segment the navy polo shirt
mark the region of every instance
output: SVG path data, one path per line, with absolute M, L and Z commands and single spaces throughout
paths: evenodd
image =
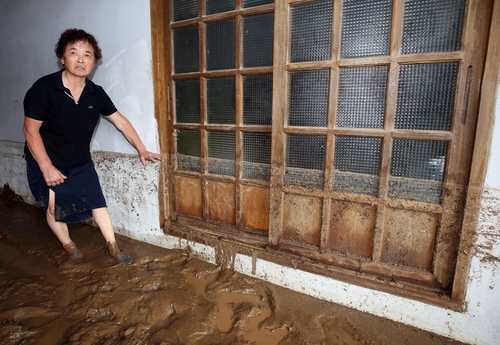
M 116 108 L 109 97 L 101 86 L 97 85 L 88 79 L 78 102 L 71 97 L 70 90 L 64 87 L 62 80 L 62 70 L 40 78 L 28 91 L 24 100 L 24 108 L 25 116 L 43 122 L 40 128 L 40 133 L 48 155 L 55 167 L 60 168 L 75 168 L 91 162 L 90 143 L 100 115 L 108 116 L 116 112 Z M 25 160 L 34 161 L 33 157 L 25 143 Z

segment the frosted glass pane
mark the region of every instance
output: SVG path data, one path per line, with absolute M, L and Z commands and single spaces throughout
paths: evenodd
M 179 170 L 185 170 L 201 172 L 201 138 L 200 131 L 194 130 L 177 130 L 177 166 Z
M 370 66 L 372 67 L 341 68 L 339 72 L 339 86 L 337 108 L 336 125 L 339 127 L 362 128 L 382 128 L 384 119 L 387 83 L 388 70 L 387 66 Z
M 200 88 L 199 79 L 194 80 L 175 81 L 176 101 L 176 123 L 200 123 Z
M 206 48 L 207 70 L 214 70 L 233 69 L 235 66 L 235 23 L 234 19 L 206 24 Z
M 217 78 L 207 79 L 207 122 L 213 124 L 235 124 L 235 77 L 228 77 L 226 78 Z
M 269 181 L 270 177 L 271 151 L 271 133 L 243 133 L 243 167 L 242 176 L 245 178 L 250 178 Z
M 231 11 L 235 9 L 235 0 L 205 0 L 205 2 L 206 14 L 210 15 L 211 14 L 221 13 L 224 12 Z
M 273 66 L 273 48 L 274 26 L 274 13 L 266 13 L 266 14 L 251 16 L 243 18 L 243 65 L 247 68 L 252 67 L 269 66 Z
M 231 132 L 226 132 L 208 131 L 208 172 L 216 174 L 235 176 L 235 133 Z
M 324 167 L 326 147 L 326 136 L 301 135 L 289 134 L 287 138 L 286 169 L 285 174 L 285 183 L 287 184 L 312 187 L 317 188 L 322 188 L 324 183 Z
M 274 0 L 243 0 L 243 7 L 245 8 L 257 6 L 268 4 L 273 4 L 274 2 Z
M 435 0 L 431 1 L 411 0 L 406 0 L 404 14 L 403 30 L 402 53 L 407 54 L 436 52 L 455 51 L 460 49 L 461 43 L 463 20 L 465 5 L 465 0 Z
M 326 127 L 329 95 L 329 70 L 315 70 L 311 71 L 291 72 L 289 75 L 288 100 L 288 124 L 291 126 L 305 126 Z
M 366 194 L 375 196 L 378 189 L 378 179 L 380 163 L 382 138 L 342 137 L 338 136 L 335 140 L 334 172 L 333 181 L 333 189 L 339 191 L 362 194 Z
M 457 75 L 458 63 L 454 62 L 444 63 L 405 65 L 400 66 L 396 114 L 395 121 L 395 128 L 400 129 L 439 130 L 450 130 L 453 108 Z
M 331 0 L 320 1 L 298 5 L 291 7 L 291 19 L 290 30 L 291 34 L 290 51 L 290 62 L 315 61 L 327 60 L 330 59 L 332 22 L 332 10 L 333 6 Z
M 174 42 L 174 65 L 175 73 L 180 73 L 195 72 L 199 71 L 199 67 L 198 30 L 198 26 L 191 26 L 173 30 Z
M 348 58 L 387 55 L 389 54 L 390 38 L 390 31 L 392 19 L 392 0 L 343 0 L 341 44 L 341 58 Z
M 243 123 L 247 125 L 271 125 L 272 121 L 272 74 L 264 74 L 266 75 L 244 76 L 243 79 Z
M 440 199 L 442 190 L 442 184 L 448 145 L 447 141 L 395 139 L 393 143 L 391 166 L 391 175 L 389 183 L 389 197 L 428 202 L 434 203 L 438 203 Z
M 173 21 L 179 21 L 198 17 L 198 0 L 173 0 L 172 6 L 173 8 Z

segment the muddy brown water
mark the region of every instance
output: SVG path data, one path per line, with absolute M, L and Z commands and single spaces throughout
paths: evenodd
M 188 252 L 161 248 L 118 236 L 118 241 L 122 248 L 134 258 L 135 262 L 129 266 L 115 262 L 106 256 L 104 242 L 97 228 L 86 224 L 70 225 L 71 236 L 85 255 L 85 260 L 78 264 L 69 262 L 62 248 L 50 231 L 40 211 L 22 201 L 5 186 L 0 192 L 0 344 L 35 344 L 46 345 L 69 344 L 122 344 L 201 345 L 210 344 L 233 345 L 254 344 L 258 345 L 395 344 L 462 344 L 452 340 L 408 326 L 317 299 L 212 265 L 192 257 Z

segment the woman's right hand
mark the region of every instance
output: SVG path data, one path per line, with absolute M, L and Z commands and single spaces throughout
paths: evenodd
M 64 181 L 67 177 L 60 172 L 57 168 L 52 165 L 53 166 L 46 167 L 48 168 L 41 169 L 46 183 L 49 187 L 52 186 L 56 186 L 60 184 L 64 183 Z

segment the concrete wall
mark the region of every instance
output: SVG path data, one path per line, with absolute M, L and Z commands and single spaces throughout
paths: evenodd
M 150 150 L 158 151 L 157 126 L 154 115 L 149 4 L 148 0 L 93 0 L 84 2 L 71 0 L 3 0 L 0 5 L 0 107 L 0 188 L 6 184 L 29 202 L 33 201 L 26 184 L 25 168 L 22 153 L 24 137 L 22 131 L 23 116 L 22 103 L 25 92 L 37 78 L 57 70 L 59 66 L 53 52 L 54 46 L 61 32 L 68 27 L 82 28 L 96 35 L 103 51 L 103 58 L 92 77 L 95 82 L 103 86 L 123 114 L 129 118 Z M 235 269 L 292 289 L 470 343 L 479 344 L 500 344 L 500 300 L 498 292 L 500 288 L 500 247 L 498 239 L 500 230 L 500 121 L 496 121 L 491 154 L 479 218 L 477 246 L 473 257 L 466 298 L 467 311 L 456 312 L 407 299 L 284 267 L 258 259 L 253 266 L 252 257 L 237 255 L 232 263 Z M 105 121 L 100 122 L 92 147 L 94 159 L 117 231 L 127 236 L 169 248 L 188 248 L 206 260 L 215 262 L 216 249 L 164 235 L 159 226 L 158 193 L 158 177 L 159 165 L 149 165 L 144 168 L 137 159 L 134 151 L 117 131 Z M 497 99 L 496 115 L 500 115 L 500 103 Z

